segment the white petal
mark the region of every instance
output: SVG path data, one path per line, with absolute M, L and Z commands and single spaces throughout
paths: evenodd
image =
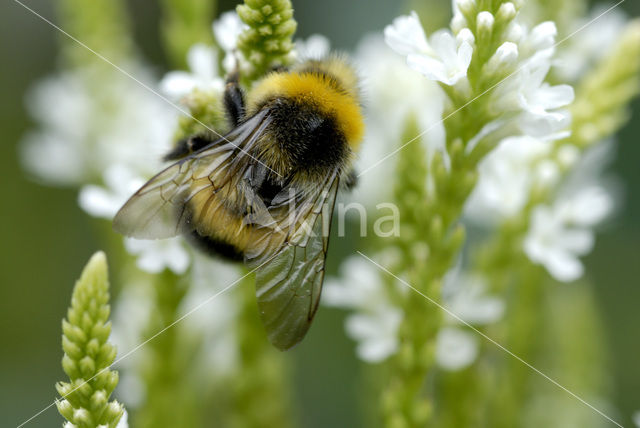
M 525 33 L 523 26 L 516 21 L 512 21 L 507 29 L 506 40 L 510 42 L 516 43 L 520 43 Z
M 322 35 L 318 34 L 310 35 L 306 40 L 300 40 L 296 41 L 296 52 L 299 58 L 306 59 L 320 59 L 325 57 L 329 54 L 330 48 L 330 44 L 329 39 Z
M 444 65 L 442 62 L 428 56 L 411 54 L 407 58 L 407 62 L 408 66 L 424 75 L 431 80 L 442 82 L 451 85 L 450 80 Z
M 525 253 L 533 261 L 539 263 L 543 263 L 547 258 L 552 250 L 558 247 L 556 239 L 560 229 L 560 225 L 557 218 L 548 206 L 539 206 L 535 208 L 531 217 L 531 225 L 523 243 Z
M 545 138 L 557 133 L 567 128 L 571 122 L 571 117 L 568 111 L 545 112 L 540 110 L 536 112 L 526 111 L 520 116 L 519 124 L 523 132 L 533 137 L 540 138 Z
M 481 277 L 462 273 L 458 264 L 453 270 L 449 271 L 445 277 L 442 293 L 442 297 L 444 302 L 447 307 L 456 317 L 449 316 L 453 322 L 459 322 L 459 318 L 468 323 L 473 324 L 486 324 L 494 322 L 500 318 L 504 311 L 504 305 L 501 299 L 490 296 L 486 294 L 486 287 L 485 280 Z
M 449 68 L 454 68 L 457 66 L 458 58 L 458 49 L 456 40 L 448 30 L 439 30 L 430 36 L 430 42 L 438 58 Z M 466 43 L 467 45 L 469 44 L 463 41 L 461 45 Z
M 213 26 L 213 30 L 216 40 L 222 49 L 226 52 L 232 51 L 236 46 L 238 37 L 247 26 L 243 23 L 235 11 L 230 11 L 222 14 L 219 19 L 214 22 Z
M 592 231 L 581 229 L 568 229 L 559 233 L 557 237 L 558 243 L 561 243 L 562 247 L 563 248 L 571 252 L 579 255 L 583 255 L 589 252 L 593 248 L 594 242 L 594 236 Z
M 539 88 L 538 88 L 533 99 L 530 99 L 529 102 L 546 110 L 549 109 L 554 109 L 566 106 L 573 102 L 575 96 L 573 88 L 568 85 L 549 86 L 548 84 L 544 84 Z
M 213 48 L 203 44 L 196 44 L 189 49 L 187 56 L 187 60 L 189 67 L 199 82 L 206 82 L 215 79 L 217 76 L 217 56 L 216 52 Z
M 577 225 L 588 226 L 594 226 L 602 221 L 613 211 L 614 201 L 610 194 L 602 186 L 591 186 L 580 191 L 567 201 L 563 208 L 562 214 L 567 221 Z
M 345 328 L 348 335 L 359 342 L 358 351 L 359 355 L 363 360 L 372 362 L 381 361 L 394 353 L 397 348 L 397 330 L 403 317 L 398 309 L 388 309 L 375 314 L 358 314 L 348 317 L 345 324 Z
M 457 34 L 466 29 L 468 30 L 467 26 L 467 22 L 463 15 L 460 13 L 454 13 L 454 15 L 451 21 L 451 27 L 453 31 Z M 455 6 L 455 0 L 453 3 L 454 3 Z
M 500 319 L 504 312 L 504 302 L 497 298 L 483 296 L 481 297 L 477 296 L 473 300 L 469 299 L 458 301 L 449 308 L 454 314 L 469 324 L 487 324 L 492 323 Z
M 556 163 L 547 159 L 540 162 L 535 168 L 535 174 L 538 184 L 547 187 L 551 187 L 557 182 L 560 177 L 560 171 Z
M 355 308 L 370 311 L 388 305 L 388 299 L 384 284 L 381 281 L 378 270 L 372 264 L 358 256 L 354 256 L 347 259 L 342 265 L 340 269 L 341 278 L 330 278 L 324 287 L 323 292 L 322 302 L 330 306 L 334 306 L 346 308 Z
M 640 411 L 638 411 L 634 413 L 632 417 L 635 424 L 638 428 L 640 428 Z
M 53 184 L 61 184 L 66 185 L 85 181 L 87 172 L 85 168 L 82 150 L 65 137 L 54 133 L 28 133 L 20 145 L 20 153 L 22 161 L 27 169 L 41 179 Z
M 128 421 L 128 414 L 126 410 L 124 410 L 122 415 L 116 427 L 117 428 L 129 428 Z
M 156 274 L 160 272 L 165 268 L 165 264 L 163 260 L 155 254 L 151 252 L 144 252 L 137 258 L 137 267 L 146 272 Z
M 464 71 L 464 76 L 466 76 L 468 68 L 472 59 L 473 53 L 473 48 L 470 44 L 465 41 L 461 43 L 457 53 L 459 70 Z
M 509 2 L 501 4 L 497 13 L 497 19 L 503 21 L 509 21 L 513 19 L 517 14 L 517 10 L 515 6 L 512 2 Z
M 94 185 L 88 185 L 81 188 L 78 198 L 78 204 L 84 211 L 93 216 L 103 218 L 112 219 L 115 214 L 126 200 L 127 199 L 122 200 L 117 198 L 105 188 Z
M 396 352 L 398 345 L 397 340 L 393 338 L 382 338 L 377 340 L 366 340 L 358 344 L 357 351 L 358 356 L 364 361 L 372 363 L 375 363 L 383 361 Z
M 471 46 L 475 43 L 475 37 L 471 31 L 471 30 L 467 28 L 464 28 L 460 30 L 460 32 L 456 35 L 456 39 L 458 43 L 458 45 L 460 45 L 464 42 L 465 42 Z
M 174 100 L 178 100 L 184 96 L 192 92 L 196 86 L 196 82 L 192 75 L 186 72 L 180 71 L 173 71 L 166 74 L 160 83 L 160 88 L 162 92 Z
M 566 168 L 570 168 L 576 164 L 580 158 L 580 150 L 576 146 L 569 144 L 563 144 L 558 150 L 558 159 L 562 166 Z
M 584 271 L 582 263 L 574 256 L 567 252 L 561 251 L 547 252 L 547 256 L 543 263 L 546 268 L 553 277 L 559 281 L 566 282 L 570 282 L 579 279 L 582 275 Z
M 174 273 L 179 274 L 183 274 L 187 269 L 190 263 L 190 259 L 189 255 L 185 249 L 180 245 L 175 245 L 167 255 L 167 265 Z
M 321 297 L 322 304 L 327 306 L 346 307 L 351 307 L 356 302 L 351 298 L 351 294 L 347 292 L 347 287 L 343 286 L 338 280 L 329 277 L 325 282 L 322 292 Z
M 468 366 L 474 361 L 477 356 L 478 350 L 478 345 L 476 337 L 471 333 L 456 328 L 446 327 L 441 329 L 437 336 L 436 349 L 436 360 L 440 367 L 447 370 L 459 370 Z
M 490 12 L 486 11 L 481 11 L 477 16 L 477 21 L 476 23 L 478 28 L 487 31 L 491 31 L 495 21 L 494 16 Z
M 505 42 L 500 46 L 492 56 L 489 61 L 487 65 L 488 70 L 493 73 L 505 70 L 505 67 L 509 67 L 516 63 L 519 53 L 518 48 L 516 44 L 511 42 Z
M 158 273 L 167 267 L 175 273 L 180 274 L 187 270 L 190 260 L 181 242 L 181 238 L 173 238 L 161 240 L 138 240 L 130 238 L 125 238 L 125 247 L 130 254 L 138 255 L 137 264 L 140 269 L 150 273 Z M 185 254 L 187 258 L 185 263 Z
M 393 23 L 387 26 L 384 31 L 385 41 L 393 50 L 402 55 L 408 55 L 412 53 L 427 53 L 431 51 L 422 26 L 415 11 L 407 16 L 400 16 L 394 19 Z
M 551 21 L 547 21 L 540 24 L 533 28 L 529 36 L 529 43 L 532 48 L 538 51 L 546 49 L 552 47 L 555 43 L 555 38 L 557 35 L 557 29 L 555 23 Z
M 476 7 L 476 1 L 474 0 L 452 0 L 452 8 L 454 12 L 454 13 L 458 13 L 463 12 L 467 13 L 472 10 Z

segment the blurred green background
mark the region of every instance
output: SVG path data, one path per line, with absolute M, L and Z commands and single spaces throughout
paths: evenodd
M 26 177 L 18 160 L 16 146 L 24 132 L 32 125 L 25 111 L 23 94 L 33 83 L 56 68 L 58 32 L 12 0 L 0 4 L 0 79 L 1 85 L 0 112 L 2 131 L 0 158 L 2 208 L 0 226 L 0 348 L 0 426 L 16 426 L 52 402 L 55 397 L 54 383 L 61 379 L 60 319 L 64 316 L 73 284 L 90 255 L 101 247 L 95 222 L 77 207 L 75 190 L 44 187 Z M 640 291 L 640 193 L 640 102 L 635 101 L 631 123 L 620 133 L 617 159 L 611 170 L 620 178 L 626 189 L 619 215 L 599 236 L 596 248 L 586 262 L 588 273 L 595 283 L 611 355 L 611 371 L 615 388 L 614 402 L 624 416 L 640 409 Z M 344 337 L 341 312 L 322 307 L 307 340 L 291 352 L 299 419 L 305 427 L 358 426 L 358 408 L 377 405 L 358 395 L 361 368 L 354 356 L 352 344 Z M 294 1 L 299 36 L 321 33 L 330 36 L 334 48 L 353 49 L 361 35 L 370 31 L 379 31 L 401 11 L 401 3 L 394 0 L 320 1 Z M 138 44 L 159 75 L 166 69 L 166 60 L 161 48 L 158 24 L 160 11 L 157 2 L 129 0 Z M 61 418 L 52 406 L 27 426 L 60 426 Z M 25 3 L 56 23 L 54 6 L 50 0 L 33 0 Z M 640 1 L 630 0 L 621 5 L 632 16 L 640 16 Z M 236 2 L 220 1 L 218 11 L 230 10 Z M 442 0 L 443 7 L 448 7 L 450 0 Z

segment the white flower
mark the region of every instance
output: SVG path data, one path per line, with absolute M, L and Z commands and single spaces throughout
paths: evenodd
M 574 92 L 572 87 L 568 85 L 561 85 L 551 86 L 544 82 L 550 68 L 550 59 L 543 56 L 539 56 L 528 61 L 513 75 L 496 88 L 492 95 L 492 104 L 494 108 L 504 112 L 522 112 L 519 119 L 520 127 L 525 134 L 535 137 L 544 137 L 558 132 L 566 128 L 570 122 L 570 116 L 568 112 L 558 109 L 571 103 L 574 98 Z
M 83 160 L 86 150 L 82 145 L 89 130 L 92 119 L 91 115 L 92 99 L 85 86 L 86 82 L 78 73 L 67 72 L 56 76 L 47 77 L 30 90 L 27 97 L 27 107 L 32 116 L 41 124 L 42 130 L 29 132 L 23 140 L 20 147 L 23 161 L 29 171 L 33 173 L 39 178 L 51 184 L 70 184 L 81 180 L 87 173 L 88 166 Z
M 19 148 L 22 160 L 27 170 L 40 180 L 50 185 L 70 185 L 81 181 L 88 173 L 88 165 L 83 164 L 83 153 L 71 143 L 78 140 L 66 139 L 64 136 L 34 131 L 30 131 L 24 137 Z
M 425 134 L 420 138 L 430 159 L 436 151 L 444 152 L 445 140 L 445 131 L 441 120 L 444 107 L 444 93 L 438 85 L 407 66 L 405 62 L 388 47 L 380 35 L 367 35 L 359 43 L 356 54 L 357 62 L 361 65 L 362 83 L 365 100 L 366 135 L 356 163 L 356 171 L 363 172 L 376 163 L 376 166 L 359 177 L 359 183 L 353 192 L 352 199 L 373 208 L 376 204 L 390 200 L 392 190 L 396 155 L 379 162 L 395 149 L 408 141 L 402 141 L 409 117 L 415 118 L 419 130 Z
M 201 44 L 197 44 L 191 47 L 187 55 L 187 63 L 191 72 L 179 71 L 172 71 L 166 74 L 160 84 L 161 90 L 170 97 L 176 100 L 180 100 L 191 93 L 196 89 L 203 92 L 217 94 L 221 93 L 224 89 L 224 79 L 219 76 L 217 53 L 214 48 Z
M 295 57 L 299 59 L 321 59 L 327 56 L 330 51 L 330 44 L 329 39 L 322 35 L 318 34 L 313 34 L 305 40 L 301 39 L 296 40 L 295 45 Z
M 229 11 L 222 14 L 219 19 L 214 22 L 212 28 L 216 40 L 225 53 L 223 61 L 223 67 L 227 74 L 231 72 L 235 69 L 236 56 L 241 61 L 240 53 L 236 51 L 237 42 L 240 35 L 248 26 L 244 24 L 235 11 Z
M 221 14 L 219 19 L 213 23 L 212 28 L 216 40 L 222 49 L 226 52 L 231 52 L 236 48 L 238 36 L 248 27 L 244 24 L 235 11 L 229 11 Z
M 177 114 L 173 107 L 135 82 L 125 77 L 97 68 L 88 67 L 62 73 L 55 77 L 49 78 L 36 87 L 29 98 L 28 108 L 41 124 L 40 129 L 27 135 L 21 145 L 22 159 L 29 170 L 49 184 L 79 185 L 99 180 L 112 164 L 119 164 L 140 176 L 151 176 L 159 168 L 161 156 L 168 150 Z M 156 86 L 147 71 L 139 65 L 131 64 L 126 67 L 140 80 L 151 87 Z
M 504 302 L 499 298 L 486 295 L 486 285 L 483 279 L 477 276 L 471 276 L 460 271 L 460 267 L 456 267 L 449 272 L 445 277 L 444 284 L 442 290 L 442 296 L 445 307 L 457 317 L 457 318 L 447 314 L 447 320 L 452 323 L 460 323 L 460 319 L 466 323 L 477 325 L 485 325 L 495 322 L 501 318 L 504 312 Z
M 608 181 L 602 178 L 602 171 L 612 158 L 612 144 L 604 142 L 587 151 L 579 161 L 556 195 L 555 202 L 550 205 L 542 205 L 535 208 L 532 215 L 530 227 L 524 242 L 524 251 L 532 261 L 543 265 L 553 277 L 560 281 L 573 281 L 583 275 L 583 266 L 578 257 L 586 254 L 592 249 L 594 242 L 594 228 L 611 214 L 615 207 L 614 189 Z
M 436 342 L 436 360 L 439 366 L 446 370 L 460 370 L 474 362 L 478 352 L 478 341 L 473 332 L 463 329 L 462 325 L 485 325 L 495 322 L 501 318 L 504 312 L 504 302 L 500 299 L 486 294 L 486 286 L 482 278 L 464 273 L 461 268 L 461 262 L 448 272 L 444 279 L 442 294 L 443 305 L 449 312 L 445 318 L 444 326 L 440 329 Z
M 385 42 L 394 50 L 399 54 L 406 56 L 412 54 L 430 54 L 434 52 L 429 45 L 425 34 L 416 12 L 412 11 L 410 15 L 406 16 L 400 16 L 394 19 L 393 23 L 385 28 L 384 32 L 385 38 Z
M 162 271 L 163 269 L 168 268 L 177 274 L 183 274 L 189 266 L 190 260 L 189 254 L 185 248 L 181 237 L 175 238 L 156 240 L 140 240 L 129 238 L 125 238 L 125 247 L 130 254 L 138 255 L 137 264 L 140 269 L 150 273 L 157 273 Z
M 594 241 L 594 232 L 590 229 L 603 220 L 613 210 L 613 200 L 604 188 L 590 186 L 569 197 L 564 197 L 556 202 L 552 207 L 546 206 L 539 206 L 535 208 L 532 216 L 530 229 L 524 241 L 524 250 L 531 260 L 544 266 L 555 279 L 566 282 L 578 279 L 583 273 L 583 266 L 578 257 L 586 254 L 592 249 Z
M 513 58 L 514 43 L 517 43 L 517 53 L 520 60 L 520 66 L 513 62 L 514 71 L 492 91 L 490 105 L 496 112 L 509 113 L 520 113 L 518 120 L 519 125 L 524 134 L 542 138 L 552 135 L 568 127 L 570 120 L 569 112 L 559 109 L 571 103 L 574 98 L 574 92 L 572 87 L 568 85 L 560 85 L 552 86 L 544 82 L 551 68 L 551 60 L 554 53 L 554 45 L 557 32 L 555 25 L 551 22 L 545 22 L 535 27 L 529 32 L 519 26 L 518 28 L 524 33 L 517 35 L 517 41 L 512 43 L 504 54 Z M 496 66 L 490 60 L 490 65 Z
M 410 67 L 423 74 L 429 79 L 439 81 L 447 85 L 454 85 L 466 76 L 472 58 L 473 48 L 469 42 L 463 37 L 458 40 L 453 36 L 449 30 L 441 30 L 434 33 L 428 42 L 416 12 L 412 12 L 410 16 L 401 16 L 395 19 L 392 25 L 387 26 L 384 31 L 387 44 L 398 53 L 405 56 Z
M 329 278 L 324 286 L 322 302 L 327 305 L 355 310 L 347 319 L 345 327 L 348 335 L 358 342 L 357 351 L 359 357 L 363 360 L 369 362 L 377 362 L 382 361 L 394 353 L 398 347 L 397 331 L 402 319 L 402 312 L 391 304 L 378 270 L 376 266 L 358 256 L 354 256 L 346 260 L 340 268 L 341 278 L 337 279 Z
M 225 80 L 224 75 L 230 73 L 236 69 L 236 59 L 241 60 L 241 54 L 236 51 L 237 39 L 247 26 L 241 21 L 236 12 L 224 12 L 220 18 L 213 23 L 212 28 L 215 39 L 225 55 L 222 62 L 223 70 L 218 68 L 218 49 L 202 44 L 196 44 L 190 48 L 187 54 L 187 63 L 190 71 L 172 71 L 166 74 L 160 85 L 162 91 L 174 100 L 182 100 L 195 90 L 216 95 L 220 94 L 224 91 Z
M 374 314 L 356 314 L 352 315 L 347 318 L 345 327 L 347 332 L 352 338 L 358 342 L 357 349 L 358 356 L 363 360 L 369 362 L 377 362 L 382 361 L 395 352 L 398 346 L 397 331 L 402 319 L 402 312 L 389 307 L 387 310 L 381 310 Z
M 79 196 L 79 206 L 92 215 L 110 219 L 131 194 L 148 178 L 160 169 L 162 156 L 169 148 L 177 115 L 175 109 L 159 97 L 132 80 L 102 69 L 89 67 L 63 73 L 37 88 L 31 102 L 31 109 L 42 124 L 42 128 L 23 141 L 23 158 L 28 167 L 49 183 L 83 186 Z M 140 255 L 139 266 L 146 270 L 156 272 L 167 266 L 177 272 L 184 272 L 188 263 L 188 254 L 177 245 L 158 241 L 126 246 L 133 252 Z M 134 64 L 126 68 L 136 70 L 135 77 L 151 87 L 155 86 L 145 69 Z
M 465 213 L 466 217 L 476 222 L 490 225 L 512 217 L 521 212 L 529 197 L 531 188 L 536 181 L 536 174 L 533 166 L 536 161 L 548 155 L 552 147 L 552 142 L 526 136 L 505 138 L 479 165 L 479 178 L 476 186 L 465 206 Z
M 443 327 L 438 333 L 436 340 L 436 354 L 435 352 L 436 361 L 440 367 L 446 370 L 454 371 L 462 369 L 468 366 L 474 362 L 478 353 L 478 340 L 474 335 L 474 333 L 453 327 Z
M 128 168 L 119 164 L 115 164 L 108 167 L 105 172 L 103 178 L 105 186 L 89 185 L 83 186 L 80 191 L 78 199 L 78 203 L 83 210 L 91 215 L 102 218 L 111 219 L 127 200 L 144 182 L 142 178 L 135 174 Z

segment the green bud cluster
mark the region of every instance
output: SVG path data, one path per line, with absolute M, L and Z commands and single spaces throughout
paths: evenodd
M 116 348 L 108 342 L 111 331 L 109 297 L 109 288 L 106 258 L 103 252 L 98 252 L 90 260 L 76 284 L 72 296 L 71 305 L 67 313 L 67 317 L 62 323 L 63 334 L 62 343 L 64 354 L 62 361 L 63 370 L 69 376 L 70 382 L 60 382 L 55 386 L 62 399 L 56 402 L 60 414 L 77 428 L 94 428 L 98 426 L 114 428 L 122 416 L 124 409 L 122 405 L 116 401 L 108 401 L 118 382 L 118 373 L 109 369 L 116 356 Z
M 245 4 L 237 6 L 237 12 L 241 20 L 249 26 L 238 38 L 238 49 L 249 63 L 250 69 L 245 77 L 245 83 L 249 83 L 264 74 L 274 65 L 286 65 L 290 60 L 289 55 L 293 47 L 292 37 L 296 30 L 297 24 L 293 17 L 293 8 L 290 0 L 246 0 Z

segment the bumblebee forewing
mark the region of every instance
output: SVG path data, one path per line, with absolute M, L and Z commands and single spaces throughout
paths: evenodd
M 328 243 L 328 232 L 325 227 L 324 215 L 332 216 L 339 179 L 334 173 L 310 198 L 299 204 L 293 223 L 287 223 L 290 220 L 280 220 L 290 225 L 286 232 L 279 232 L 270 239 L 281 239 L 281 243 L 275 253 L 262 254 L 249 261 L 250 267 L 259 263 L 256 272 L 256 289 L 259 311 L 270 341 L 281 350 L 289 349 L 301 340 L 308 330 L 317 308 L 320 296 Z M 273 242 L 265 245 L 265 248 L 274 248 Z
M 153 239 L 168 238 L 188 231 L 190 226 L 184 215 L 184 201 L 189 191 L 191 174 L 189 167 L 193 160 L 172 165 L 154 177 L 131 197 L 117 213 L 113 222 L 114 229 L 124 235 L 140 239 Z
M 248 152 L 268 123 L 265 111 L 257 114 L 233 130 L 223 139 L 218 140 L 201 150 L 171 165 L 151 179 L 136 192 L 116 214 L 113 224 L 115 230 L 127 236 L 142 239 L 163 239 L 190 232 L 201 227 L 196 220 L 206 218 L 207 212 L 200 212 L 197 204 L 195 210 L 187 203 L 204 194 L 207 205 L 217 205 L 223 193 L 228 197 L 236 190 L 237 173 L 251 163 L 255 161 Z

